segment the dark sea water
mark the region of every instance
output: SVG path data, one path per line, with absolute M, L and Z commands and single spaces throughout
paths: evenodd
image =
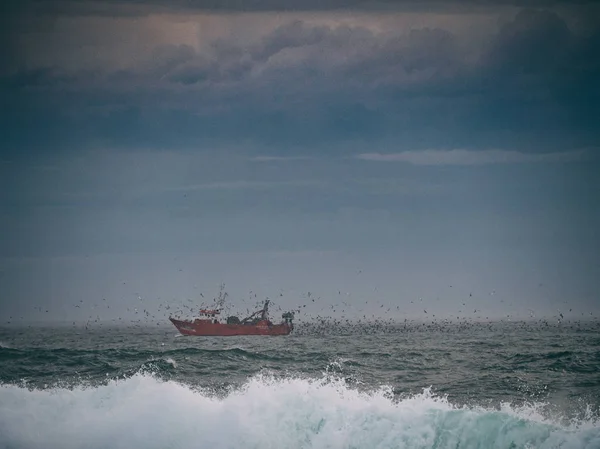
M 161 326 L 141 328 L 0 328 L 0 448 L 129 448 L 439 448 L 577 448 L 600 449 L 600 326 L 598 322 L 554 325 L 508 323 L 428 325 L 325 329 L 298 326 L 292 335 L 281 337 L 182 337 L 174 328 Z

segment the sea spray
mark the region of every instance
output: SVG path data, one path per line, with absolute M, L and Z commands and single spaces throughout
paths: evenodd
M 129 378 L 95 386 L 88 385 L 44 390 L 28 389 L 15 385 L 0 385 L 0 448 L 12 449 L 135 448 L 289 448 L 323 449 L 398 448 L 474 449 L 479 448 L 529 448 L 598 449 L 600 445 L 600 426 L 592 421 L 566 426 L 541 415 L 536 407 L 512 408 L 507 404 L 500 410 L 452 405 L 447 399 L 434 395 L 431 390 L 394 400 L 388 386 L 364 392 L 350 387 L 341 379 L 329 376 L 313 379 L 259 375 L 250 378 L 243 386 L 231 390 L 225 395 L 217 395 L 209 389 L 196 389 L 179 382 L 163 380 L 150 374 L 139 373 Z

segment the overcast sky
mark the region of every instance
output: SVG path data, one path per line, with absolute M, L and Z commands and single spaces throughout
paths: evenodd
M 107 320 L 126 315 L 143 299 L 148 306 L 214 296 L 224 281 L 233 304 L 253 291 L 288 308 L 303 303 L 309 291 L 325 305 L 344 300 L 358 311 L 365 301 L 391 306 L 398 318 L 423 316 L 424 310 L 442 316 L 494 317 L 569 314 L 578 317 L 600 313 L 600 57 L 600 7 L 592 2 L 534 1 L 530 2 L 290 1 L 23 1 L 3 1 L 0 30 L 0 316 L 37 320 L 85 320 L 92 316 Z

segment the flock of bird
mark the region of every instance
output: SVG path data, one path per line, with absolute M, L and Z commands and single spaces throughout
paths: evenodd
M 137 293 L 134 299 L 121 304 L 117 307 L 105 298 L 94 301 L 79 300 L 72 308 L 88 311 L 83 328 L 123 325 L 136 327 L 170 325 L 167 317 L 190 318 L 197 316 L 200 309 L 213 308 L 221 309 L 221 317 L 225 318 L 235 311 L 242 318 L 261 308 L 266 299 L 270 300 L 271 321 L 276 321 L 275 315 L 287 311 L 295 312 L 295 326 L 294 334 L 310 334 L 351 333 L 361 334 L 407 332 L 423 330 L 449 331 L 462 330 L 472 327 L 488 326 L 491 331 L 496 323 L 517 322 L 521 326 L 549 327 L 554 326 L 581 326 L 582 320 L 573 313 L 573 309 L 569 308 L 567 318 L 560 309 L 550 318 L 536 318 L 533 310 L 529 309 L 530 314 L 527 320 L 508 314 L 501 318 L 485 316 L 472 293 L 461 302 L 457 314 L 451 317 L 446 313 L 444 318 L 434 313 L 435 305 L 425 306 L 428 302 L 422 298 L 405 300 L 393 305 L 386 305 L 375 299 L 362 299 L 350 298 L 351 294 L 338 290 L 336 303 L 329 298 L 325 299 L 310 292 L 294 295 L 302 301 L 290 302 L 281 291 L 275 298 L 260 298 L 257 293 L 250 291 L 247 298 L 238 298 L 235 305 L 226 301 L 228 296 L 222 283 L 218 296 L 207 300 L 202 292 L 197 299 L 174 300 L 162 302 L 147 300 Z M 423 314 L 419 317 L 405 318 L 405 307 L 414 307 L 419 303 Z M 600 327 L 600 323 L 592 312 L 578 312 L 585 318 Z M 6 324 L 27 323 L 24 316 L 18 318 L 10 316 Z M 49 309 L 34 305 L 37 315 L 50 313 Z M 119 316 L 107 317 L 112 306 L 123 313 Z M 83 322 L 73 321 L 71 326 L 81 327 Z

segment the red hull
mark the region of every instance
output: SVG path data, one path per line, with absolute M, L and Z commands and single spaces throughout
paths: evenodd
M 193 321 L 184 321 L 175 319 L 170 317 L 170 321 L 174 324 L 181 334 L 185 335 L 202 336 L 228 336 L 251 335 L 269 335 L 274 336 L 290 334 L 293 329 L 292 323 L 273 324 L 266 320 L 262 320 L 255 324 L 233 324 L 215 323 L 209 320 L 203 320 L 197 319 Z

